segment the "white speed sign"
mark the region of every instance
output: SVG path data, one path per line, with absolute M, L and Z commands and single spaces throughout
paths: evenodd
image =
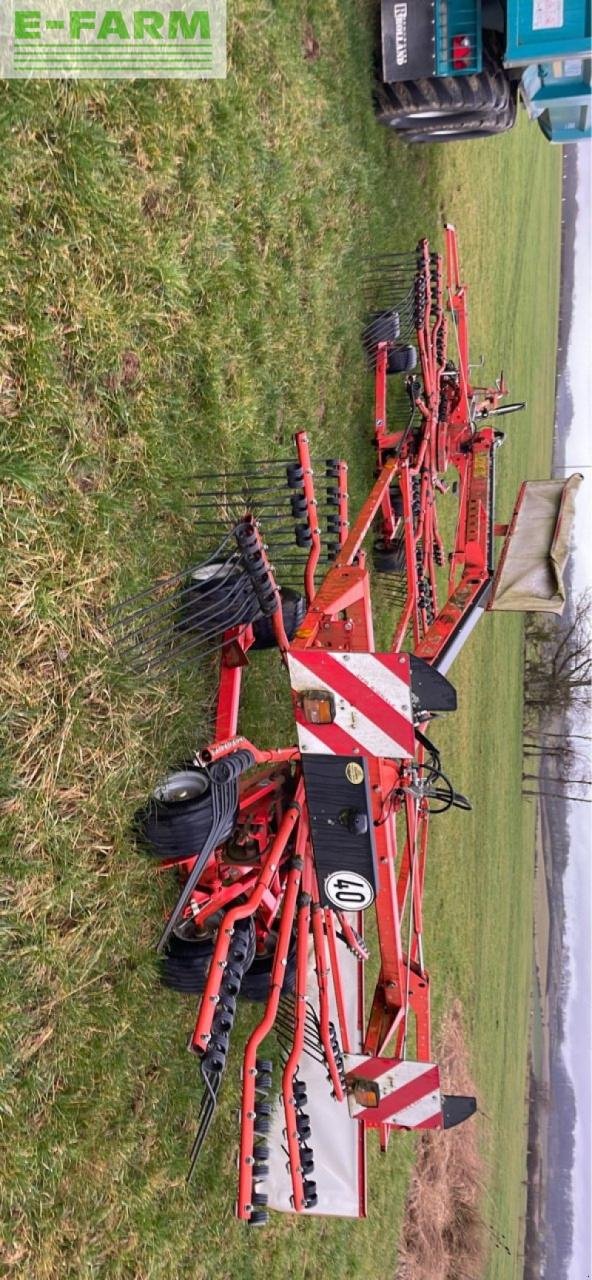
M 374 891 L 371 885 L 365 877 L 355 871 L 345 870 L 331 873 L 325 880 L 324 887 L 326 898 L 337 909 L 347 911 L 366 910 L 374 900 Z

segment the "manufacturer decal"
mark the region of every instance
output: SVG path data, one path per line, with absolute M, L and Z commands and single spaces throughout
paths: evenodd
M 394 7 L 395 39 L 396 60 L 397 66 L 402 66 L 406 64 L 408 60 L 407 16 L 408 7 L 406 3 L 395 3 Z
M 362 783 L 364 779 L 364 771 L 361 765 L 355 762 L 349 762 L 346 767 L 345 772 L 347 778 L 349 782 L 356 785 Z

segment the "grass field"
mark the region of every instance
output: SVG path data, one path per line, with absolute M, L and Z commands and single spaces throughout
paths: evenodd
M 505 368 L 515 398 L 529 399 L 528 413 L 514 419 L 500 462 L 499 516 L 508 516 L 519 477 L 548 474 L 552 423 L 558 281 L 560 158 L 524 120 L 510 137 L 464 146 L 406 151 L 374 125 L 369 96 L 372 14 L 354 2 L 294 4 L 232 6 L 229 80 L 211 85 L 2 84 L 0 91 L 0 279 L 1 551 L 4 567 L 1 788 L 3 823 L 2 1033 L 0 1274 L 44 1280 L 65 1276 L 155 1280 L 345 1276 L 362 1280 L 392 1280 L 411 1147 L 393 1142 L 387 1160 L 372 1159 L 368 1223 L 276 1220 L 268 1233 L 247 1235 L 232 1219 L 236 1089 L 231 1083 L 194 1188 L 184 1189 L 185 1161 L 199 1099 L 194 1061 L 183 1051 L 193 1009 L 157 987 L 153 951 L 167 890 L 139 858 L 128 835 L 129 817 L 162 768 L 200 740 L 210 691 L 206 677 L 152 688 L 122 676 L 102 654 L 96 609 L 186 558 L 190 540 L 191 472 L 259 454 L 283 454 L 294 429 L 310 428 L 318 451 L 349 455 L 358 496 L 371 475 L 370 388 L 359 353 L 359 258 L 368 249 L 411 247 L 420 234 L 436 235 L 443 214 L 457 223 L 472 296 L 474 352 L 486 352 L 488 378 Z M 482 1101 L 490 1177 L 484 1213 L 511 1252 L 492 1245 L 490 1279 L 517 1277 L 524 1154 L 523 1107 L 531 949 L 533 828 L 520 800 L 521 621 L 496 616 L 485 621 L 454 669 L 461 709 L 437 734 L 456 784 L 473 799 L 474 813 L 443 817 L 432 850 L 425 926 L 437 1021 L 452 994 L 464 1001 Z M 263 746 L 290 729 L 279 662 L 272 657 L 251 674 L 245 724 Z

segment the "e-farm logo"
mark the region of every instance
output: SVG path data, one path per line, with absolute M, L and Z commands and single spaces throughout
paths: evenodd
M 178 0 L 164 0 L 149 8 L 135 7 L 133 0 L 82 7 L 64 0 L 41 0 L 43 4 L 12 0 L 12 4 L 3 6 L 0 22 L 0 76 L 7 78 L 224 78 L 226 74 L 226 0 L 199 0 L 193 4 Z M 9 30 L 7 10 L 11 9 Z

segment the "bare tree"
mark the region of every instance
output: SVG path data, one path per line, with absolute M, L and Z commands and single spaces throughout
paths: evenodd
M 543 621 L 529 619 L 527 625 L 524 681 L 525 689 L 525 706 L 528 711 L 534 711 L 541 719 L 554 712 L 564 712 L 578 704 L 588 704 L 592 677 L 592 591 L 586 590 L 577 600 L 574 613 L 566 623 Z

